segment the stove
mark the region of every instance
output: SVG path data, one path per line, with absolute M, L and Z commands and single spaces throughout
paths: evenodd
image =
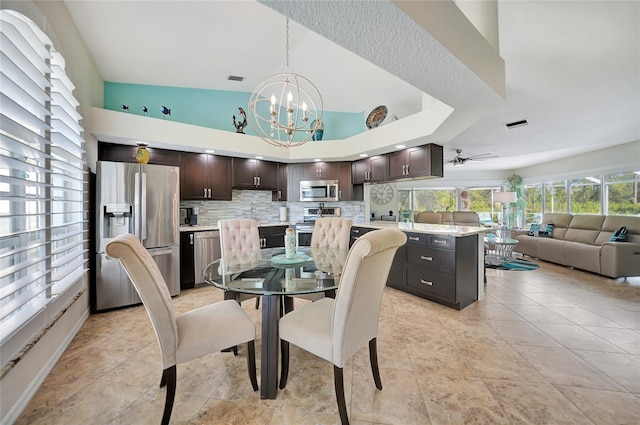
M 326 217 L 341 217 L 341 211 L 339 207 L 304 207 L 303 220 L 304 221 L 296 223 L 295 227 L 296 231 L 296 240 L 297 246 L 310 246 L 311 236 L 315 225 L 315 221 L 319 218 Z

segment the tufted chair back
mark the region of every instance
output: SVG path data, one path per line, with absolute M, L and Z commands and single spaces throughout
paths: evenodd
M 350 232 L 352 224 L 352 220 L 347 218 L 325 217 L 316 220 L 313 231 L 310 246 L 313 248 L 334 248 L 349 249 Z
M 229 266 L 254 262 L 258 258 L 260 251 L 260 240 L 257 220 L 250 219 L 229 219 L 227 220 L 219 220 L 217 224 L 220 232 L 221 257 L 225 265 Z

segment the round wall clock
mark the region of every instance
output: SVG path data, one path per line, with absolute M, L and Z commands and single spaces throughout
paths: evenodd
M 371 187 L 371 200 L 376 204 L 381 205 L 385 205 L 390 202 L 394 195 L 394 190 L 390 185 L 385 183 L 386 184 L 376 184 Z

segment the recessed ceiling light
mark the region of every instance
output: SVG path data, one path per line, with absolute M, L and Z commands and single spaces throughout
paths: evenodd
M 207 153 L 211 154 L 215 153 L 215 150 L 207 149 L 206 148 L 205 153 Z
M 406 147 L 406 145 L 396 145 L 395 148 L 398 149 L 402 149 Z
M 368 154 L 367 153 L 363 153 L 358 156 L 362 157 L 368 157 Z
M 323 160 L 321 159 L 318 158 L 314 159 L 314 162 L 319 162 Z
M 233 81 L 243 81 L 244 77 L 240 76 L 229 75 L 228 80 Z
M 263 156 L 257 156 L 254 158 L 259 159 L 263 159 Z

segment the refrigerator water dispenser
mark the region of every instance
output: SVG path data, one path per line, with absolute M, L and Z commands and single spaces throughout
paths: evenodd
M 105 220 L 105 233 L 110 239 L 124 233 L 132 233 L 131 224 L 131 212 L 132 208 L 130 204 L 122 203 L 111 203 L 105 205 L 105 212 L 104 216 Z

